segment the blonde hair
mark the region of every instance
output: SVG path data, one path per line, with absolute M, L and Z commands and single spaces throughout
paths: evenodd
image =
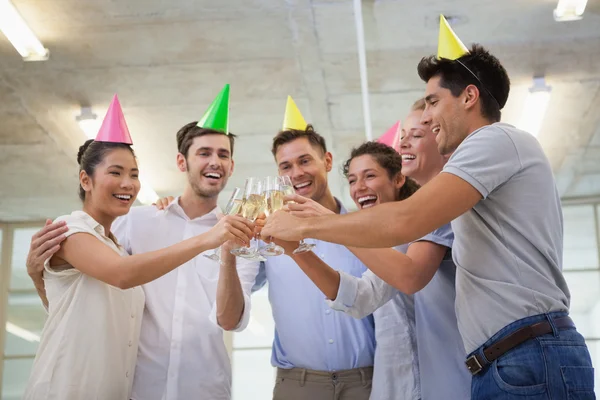
M 421 98 L 416 101 L 415 101 L 411 107 L 411 111 L 424 111 L 426 106 L 425 99 L 423 98 Z

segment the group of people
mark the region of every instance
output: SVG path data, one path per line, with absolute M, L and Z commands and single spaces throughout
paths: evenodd
M 78 154 L 81 210 L 50 222 L 32 238 L 27 268 L 49 313 L 24 399 L 132 399 L 136 400 L 231 399 L 231 366 L 223 340 L 223 330 L 241 331 L 248 325 L 252 292 L 267 283 L 275 326 L 271 364 L 277 368 L 273 400 L 520 399 L 595 399 L 593 370 L 587 346 L 568 315 L 570 295 L 562 274 L 562 222 L 560 201 L 549 164 L 538 142 L 530 134 L 498 121 L 509 94 L 509 77 L 497 58 L 477 44 L 468 50 L 463 46 L 457 56 L 423 58 L 417 69 L 426 86 L 425 97 L 416 101 L 404 120 L 397 149 L 375 142 L 365 142 L 353 150 L 342 168 L 358 211 L 349 213 L 327 186 L 333 160 L 323 137 L 309 123 L 287 124 L 274 136 L 272 151 L 279 174 L 289 176 L 297 194 L 286 196 L 286 208 L 253 223 L 237 215 L 221 215 L 216 201 L 234 170 L 234 136 L 227 127 L 228 85 L 200 120 L 189 123 L 177 131 L 177 167 L 188 179 L 180 197 L 153 206 L 131 207 L 140 189 L 136 159 L 118 101 L 115 97 L 97 138 L 82 145 Z M 256 234 L 283 247 L 286 255 L 259 261 L 232 256 L 231 248 L 248 245 Z M 221 247 L 218 264 L 199 254 Z M 309 252 L 293 253 L 303 239 L 313 247 Z M 302 116 L 291 101 L 285 115 Z

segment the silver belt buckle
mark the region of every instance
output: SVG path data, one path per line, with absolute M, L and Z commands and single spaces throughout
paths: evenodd
M 483 367 L 479 361 L 476 356 L 476 354 L 474 354 L 467 359 L 465 363 L 468 369 L 471 373 L 473 375 L 475 375 L 479 373 L 483 368 Z

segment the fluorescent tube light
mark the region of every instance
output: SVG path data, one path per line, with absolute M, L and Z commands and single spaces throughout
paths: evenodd
M 13 5 L 9 0 L 0 0 L 0 29 L 26 62 L 27 61 L 42 61 L 49 59 L 49 51 L 46 49 L 26 23 Z

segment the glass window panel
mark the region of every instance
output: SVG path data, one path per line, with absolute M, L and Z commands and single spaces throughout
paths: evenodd
M 232 356 L 232 400 L 244 400 L 267 399 L 272 398 L 275 379 L 275 368 L 271 366 L 270 360 L 271 354 L 271 347 L 263 349 L 252 349 L 234 350 Z
M 566 280 L 571 294 L 571 302 L 570 313 L 576 324 L 579 332 L 586 338 L 600 337 L 600 271 L 592 271 L 570 272 L 566 271 L 564 274 Z
M 2 400 L 18 400 L 22 399 L 23 395 L 34 359 L 30 358 L 31 359 L 25 359 L 5 360 L 4 363 L 3 369 Z
M 46 313 L 36 293 L 10 293 L 8 300 L 6 328 L 7 333 L 5 343 L 4 354 L 8 356 L 34 356 L 38 347 L 41 334 L 46 318 Z
M 268 284 L 263 287 L 252 295 L 252 304 L 250 321 L 248 327 L 243 331 L 238 333 L 234 333 L 233 338 L 233 349 L 242 348 L 271 347 L 274 336 L 274 322 L 272 317 L 272 313 L 268 297 Z
M 567 206 L 563 207 L 564 224 L 564 242 L 563 265 L 563 270 L 574 269 L 597 269 L 599 265 L 594 213 L 593 205 L 579 205 L 577 206 Z
M 12 268 L 10 288 L 14 290 L 31 289 L 35 288 L 27 273 L 26 266 L 26 261 L 29 250 L 31 238 L 42 227 L 36 227 L 32 228 L 18 228 L 14 230 L 13 239 L 11 270 Z

